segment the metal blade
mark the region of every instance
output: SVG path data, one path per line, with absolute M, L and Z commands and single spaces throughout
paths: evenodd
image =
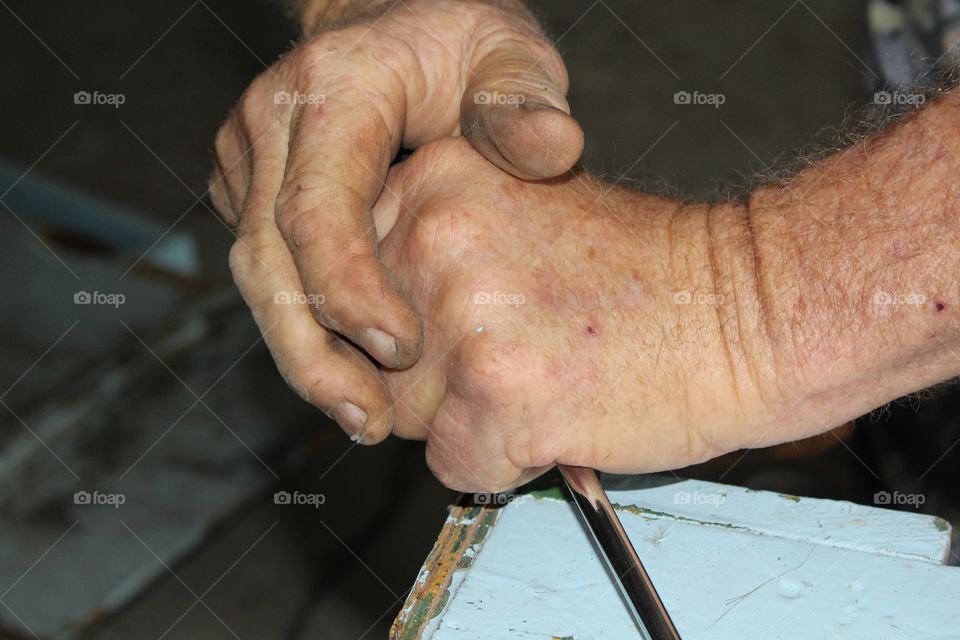
M 577 506 L 593 535 L 628 602 L 632 605 L 635 618 L 639 620 L 653 640 L 680 640 L 680 636 L 639 558 L 593 469 L 563 465 L 558 465 Z

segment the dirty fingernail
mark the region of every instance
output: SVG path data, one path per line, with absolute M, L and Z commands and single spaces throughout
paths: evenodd
M 355 404 L 347 402 L 342 402 L 334 407 L 332 412 L 334 418 L 337 422 L 350 436 L 351 440 L 358 441 L 362 438 L 362 432 L 367 420 L 367 414 Z
M 368 350 L 376 359 L 387 366 L 395 366 L 398 359 L 398 352 L 396 339 L 381 330 L 374 328 L 365 329 L 365 336 L 364 345 Z

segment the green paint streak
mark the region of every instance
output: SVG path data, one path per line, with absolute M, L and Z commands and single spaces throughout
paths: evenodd
M 617 503 L 610 503 L 615 510 L 626 512 L 643 517 L 650 518 L 665 518 L 697 525 L 703 525 L 724 528 L 752 533 L 756 533 L 748 528 L 727 523 L 697 520 L 692 518 L 681 516 L 671 513 L 653 510 L 633 505 L 624 505 Z
M 427 617 L 433 598 L 433 593 L 427 593 L 415 606 L 409 617 L 404 625 L 404 629 L 399 640 L 416 640 L 423 625 L 429 621 Z
M 565 489 L 561 486 L 555 486 L 542 489 L 531 490 L 528 494 L 537 499 L 549 499 L 567 501 L 568 499 L 568 495 Z
M 457 569 L 465 569 L 470 567 L 479 551 L 480 546 L 499 515 L 499 509 L 489 509 L 481 507 L 470 507 L 463 510 L 459 518 L 459 522 L 468 521 L 479 518 L 474 539 L 468 547 L 474 549 L 474 557 L 469 557 L 465 554 L 458 553 L 465 543 L 467 535 L 471 530 L 469 526 L 457 523 L 457 538 L 450 547 L 459 557 L 457 564 Z M 449 585 L 443 589 L 438 605 L 433 611 L 433 615 L 429 615 L 435 593 L 427 592 L 416 604 L 405 622 L 403 631 L 398 640 L 417 640 L 424 626 L 434 617 L 444 611 L 451 596 Z
M 552 636 L 552 640 L 574 640 L 574 636 L 561 636 L 563 637 L 557 636 Z
M 799 503 L 801 500 L 800 496 L 785 494 L 780 494 L 780 497 L 786 500 L 788 500 Z
M 474 551 L 473 557 L 469 557 L 466 553 L 460 555 L 457 565 L 457 569 L 465 569 L 470 567 L 478 554 L 483 542 L 499 515 L 499 509 L 487 509 L 478 516 L 480 520 L 476 529 L 474 539 L 470 546 Z M 460 542 L 458 541 L 458 549 Z
M 937 529 L 937 530 L 942 532 L 946 532 L 950 530 L 950 524 L 944 519 L 940 517 L 934 517 L 934 525 Z

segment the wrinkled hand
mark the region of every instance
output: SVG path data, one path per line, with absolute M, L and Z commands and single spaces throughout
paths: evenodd
M 386 372 L 386 380 L 396 401 L 396 434 L 427 440 L 427 462 L 443 484 L 465 491 L 495 491 L 522 484 L 557 462 L 592 467 L 611 472 L 638 472 L 678 468 L 737 448 L 744 443 L 745 424 L 759 425 L 768 415 L 764 401 L 773 397 L 775 383 L 746 374 L 764 367 L 746 351 L 747 338 L 732 342 L 728 327 L 738 325 L 731 296 L 722 294 L 722 281 L 744 280 L 751 265 L 727 254 L 737 243 L 723 210 L 628 192 L 584 175 L 540 183 L 522 182 L 491 166 L 463 141 L 448 140 L 431 144 L 392 169 L 387 190 L 374 210 L 384 260 L 424 321 L 424 351 L 419 361 L 407 370 Z M 727 249 L 714 247 L 705 223 L 712 214 Z
M 517 176 L 532 178 L 558 175 L 574 164 L 582 149 L 582 132 L 568 113 L 566 73 L 561 60 L 518 1 L 493 3 L 409 0 L 366 18 L 310 38 L 258 77 L 246 91 L 216 139 L 216 166 L 211 183 L 211 198 L 228 221 L 237 226 L 237 240 L 229 258 L 234 277 L 287 381 L 307 400 L 331 413 L 349 433 L 363 432 L 363 442 L 377 442 L 390 432 L 393 422 L 392 404 L 380 372 L 367 356 L 389 368 L 403 368 L 415 363 L 421 351 L 421 323 L 378 259 L 377 242 L 370 209 L 381 192 L 389 165 L 401 146 L 412 149 L 437 138 L 463 134 L 490 161 Z

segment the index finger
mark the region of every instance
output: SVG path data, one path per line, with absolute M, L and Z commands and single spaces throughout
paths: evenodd
M 419 319 L 401 295 L 377 255 L 377 235 L 371 209 L 382 189 L 389 163 L 399 149 L 402 121 L 402 88 L 393 96 L 379 89 L 353 87 L 347 77 L 334 82 L 331 89 L 300 107 L 294 118 L 283 185 L 276 202 L 276 222 L 293 256 L 305 293 L 320 295 L 325 302 L 312 308 L 320 323 L 362 347 L 367 353 L 389 369 L 411 366 L 421 351 L 421 328 Z

